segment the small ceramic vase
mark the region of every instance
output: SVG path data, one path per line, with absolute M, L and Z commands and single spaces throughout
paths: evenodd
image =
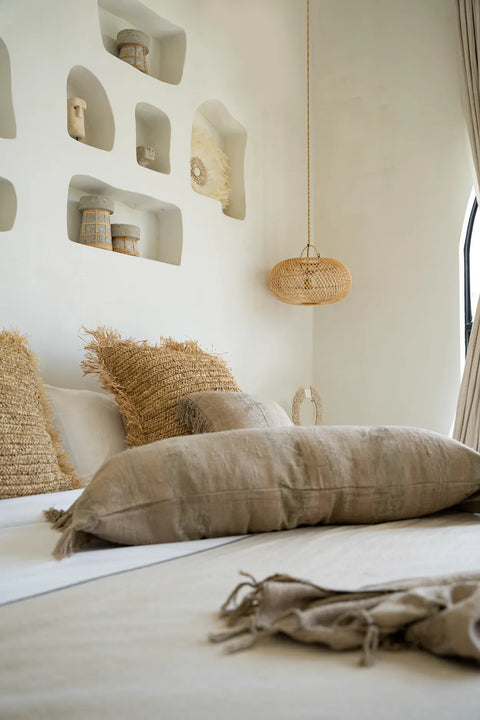
M 136 151 L 137 161 L 141 166 L 145 167 L 149 167 L 155 158 L 155 149 L 150 146 L 145 146 L 137 146 Z
M 75 97 L 67 98 L 67 127 L 69 135 L 76 140 L 82 140 L 85 136 L 85 111 L 87 108 L 86 102 L 81 98 Z

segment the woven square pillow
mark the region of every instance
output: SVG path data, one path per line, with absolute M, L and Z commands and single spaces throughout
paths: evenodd
M 261 428 L 294 426 L 292 422 L 282 407 L 273 400 L 263 400 L 246 393 L 205 391 L 192 393 L 182 398 L 179 403 L 177 417 L 190 433 L 216 432 L 242 428 L 257 427 Z
M 295 528 L 300 525 L 376 523 L 422 516 L 456 505 L 480 489 L 480 454 L 457 441 L 429 431 L 405 427 L 300 426 L 288 428 L 244 429 L 172 438 L 119 453 L 104 464 L 78 500 L 57 522 L 63 533 L 54 554 L 61 557 L 77 549 L 92 536 L 116 543 L 132 545 L 179 541 Z
M 187 428 L 177 420 L 178 403 L 181 397 L 192 392 L 204 390 L 227 391 L 240 391 L 239 387 L 225 361 L 217 355 L 205 352 L 195 341 L 177 342 L 170 338 L 162 338 L 158 345 L 152 345 L 145 341 L 135 341 L 131 339 L 122 339 L 119 332 L 102 327 L 92 331 L 86 331 L 93 339 L 86 347 L 86 358 L 81 362 L 85 373 L 96 373 L 103 387 L 114 395 L 121 414 L 126 433 L 126 443 L 132 447 L 175 436 L 188 434 Z
M 71 466 L 67 463 L 58 434 L 53 428 L 50 409 L 45 394 L 43 384 L 37 373 L 36 359 L 29 348 L 27 339 L 16 332 L 3 330 L 0 334 L 0 499 L 74 489 L 81 486 Z

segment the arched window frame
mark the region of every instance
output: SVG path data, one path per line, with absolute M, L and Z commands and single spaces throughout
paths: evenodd
M 465 338 L 465 354 L 467 350 L 472 329 L 473 322 L 471 306 L 471 288 L 470 265 L 470 251 L 474 225 L 478 208 L 478 202 L 476 197 L 474 197 L 465 234 L 465 240 L 463 252 L 464 264 L 464 316 Z

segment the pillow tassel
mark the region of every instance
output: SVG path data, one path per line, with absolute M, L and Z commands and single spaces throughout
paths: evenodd
M 62 536 L 56 545 L 53 551 L 53 555 L 58 561 L 73 554 L 76 543 L 76 537 L 78 533 L 72 525 L 71 525 L 65 529 Z
M 49 507 L 51 508 L 44 510 L 44 515 L 47 521 L 51 524 L 54 529 L 57 523 L 66 513 L 66 511 L 57 509 L 53 507 Z

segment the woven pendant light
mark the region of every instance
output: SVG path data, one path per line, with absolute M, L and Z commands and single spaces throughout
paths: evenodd
M 302 251 L 300 257 L 283 260 L 274 267 L 270 273 L 268 283 L 269 289 L 280 300 L 286 303 L 297 305 L 323 305 L 335 303 L 347 296 L 351 287 L 351 276 L 349 270 L 339 261 L 329 258 L 321 257 L 317 250 L 310 242 L 311 231 L 310 212 L 310 40 L 309 27 L 310 21 L 309 0 L 307 0 L 307 28 L 306 32 L 307 64 L 307 217 L 308 237 L 307 244 Z

